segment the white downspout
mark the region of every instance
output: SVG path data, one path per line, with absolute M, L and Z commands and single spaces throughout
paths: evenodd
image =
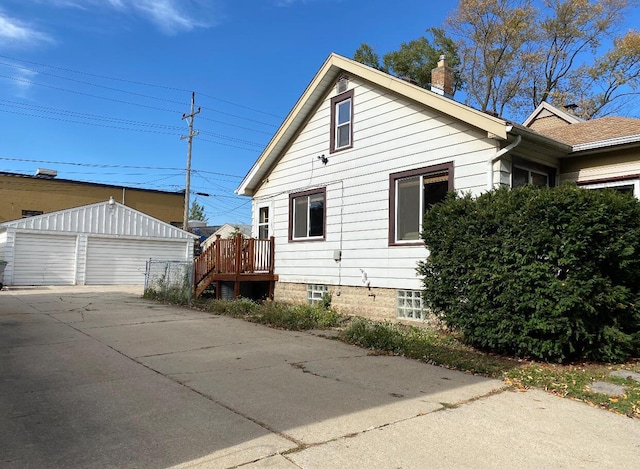
M 490 190 L 494 189 L 493 182 L 493 165 L 506 154 L 508 153 L 520 144 L 522 139 L 522 135 L 517 135 L 516 140 L 504 148 L 498 151 L 494 157 L 488 160 L 488 179 L 487 189 Z M 507 126 L 507 133 L 512 129 L 512 126 Z

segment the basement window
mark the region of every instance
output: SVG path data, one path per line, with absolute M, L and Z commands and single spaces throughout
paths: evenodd
M 424 309 L 422 297 L 422 292 L 419 290 L 397 290 L 397 318 L 401 319 L 420 320 L 424 320 Z
M 328 286 L 319 284 L 307 284 L 307 299 L 309 304 L 314 304 L 323 302 L 323 298 L 328 292 Z

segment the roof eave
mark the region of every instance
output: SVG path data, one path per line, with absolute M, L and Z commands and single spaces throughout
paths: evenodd
M 271 140 L 235 191 L 239 195 L 252 196 L 260 185 L 280 154 L 287 146 L 290 139 L 299 131 L 299 127 L 312 113 L 341 73 L 351 74 L 438 111 L 486 132 L 488 137 L 507 140 L 507 125 L 505 120 L 489 115 L 380 71 L 341 56 L 332 53 L 321 67 Z

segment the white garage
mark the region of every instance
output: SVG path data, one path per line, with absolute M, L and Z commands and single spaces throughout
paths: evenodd
M 4 276 L 4 285 L 115 285 L 120 284 L 143 285 L 147 260 L 192 260 L 194 235 L 111 200 L 106 202 L 84 206 L 13 221 L 0 224 L 0 260 L 7 260 Z

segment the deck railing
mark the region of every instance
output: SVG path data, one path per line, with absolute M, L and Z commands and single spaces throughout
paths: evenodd
M 198 290 L 198 284 L 206 279 L 213 280 L 216 275 L 221 276 L 235 275 L 239 277 L 243 274 L 261 274 L 274 275 L 274 251 L 275 241 L 274 237 L 267 239 L 245 238 L 239 233 L 231 239 L 223 239 L 218 235 L 214 243 L 208 246 L 194 262 L 194 283 Z

